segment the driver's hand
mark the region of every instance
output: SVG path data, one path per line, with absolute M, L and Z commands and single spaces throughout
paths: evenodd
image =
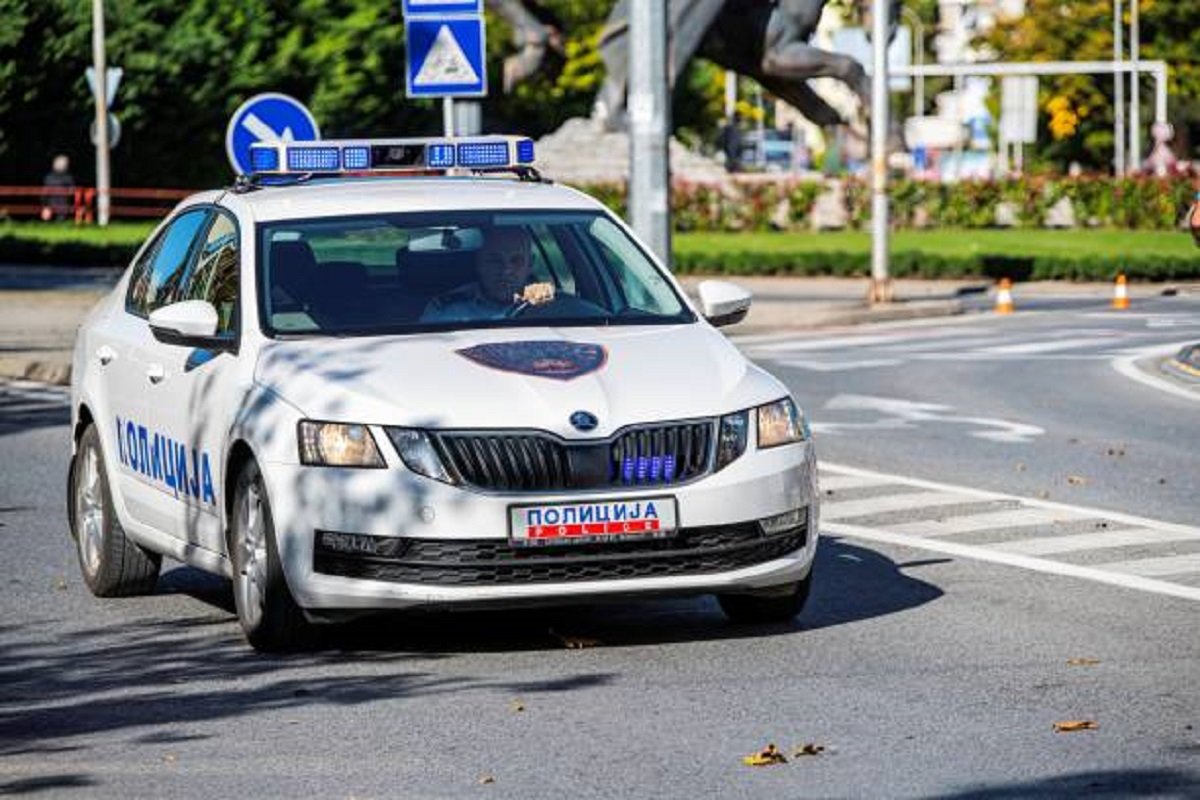
M 555 288 L 552 282 L 537 282 L 526 285 L 521 294 L 514 295 L 514 302 L 521 303 L 534 306 L 546 304 L 554 300 L 555 296 Z

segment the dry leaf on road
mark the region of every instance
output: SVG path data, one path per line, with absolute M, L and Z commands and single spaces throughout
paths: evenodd
M 823 754 L 827 752 L 827 748 L 823 745 L 812 743 L 806 743 L 795 748 L 793 752 L 793 757 L 798 758 L 804 756 L 814 756 Z
M 777 748 L 775 744 L 768 744 L 765 748 L 758 752 L 742 758 L 742 763 L 747 766 L 751 766 L 756 767 L 787 763 L 787 758 Z
M 525 711 L 525 706 L 523 702 L 519 700 L 513 700 L 510 704 L 510 710 L 515 713 L 517 713 Z
M 1073 720 L 1054 723 L 1054 730 L 1058 733 L 1065 733 L 1098 729 L 1098 723 L 1091 720 Z
M 478 783 L 481 785 L 495 784 L 495 780 L 494 776 L 490 775 L 483 775 L 478 779 Z
M 1072 658 L 1067 660 L 1067 666 L 1092 666 L 1100 663 L 1099 659 L 1083 657 L 1085 658 Z
M 1071 475 L 1067 477 L 1067 484 L 1074 486 L 1081 486 L 1086 484 L 1087 480 L 1083 476 L 1075 475 Z

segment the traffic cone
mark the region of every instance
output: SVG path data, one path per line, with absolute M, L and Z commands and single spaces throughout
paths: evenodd
M 1112 308 L 1115 310 L 1125 310 L 1129 309 L 1130 305 L 1127 288 L 1127 281 L 1124 274 L 1118 274 L 1114 287 L 1114 292 L 1112 300 Z
M 994 311 L 998 314 L 1012 314 L 1015 309 L 1011 290 L 1012 284 L 1011 280 L 1007 278 L 1002 278 L 999 283 Z

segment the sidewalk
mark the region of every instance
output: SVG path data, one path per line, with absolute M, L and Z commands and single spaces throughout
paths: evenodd
M 895 303 L 871 308 L 865 303 L 866 279 L 771 277 L 737 277 L 732 280 L 750 290 L 755 298 L 746 321 L 726 330 L 735 335 L 792 329 L 799 330 L 908 319 L 949 316 L 991 306 L 986 294 L 992 287 L 981 281 L 895 280 Z M 69 383 L 71 351 L 76 331 L 85 314 L 105 292 L 118 273 L 58 284 L 39 272 L 0 266 L 0 377 L 15 377 L 60 384 Z M 1062 296 L 1108 298 L 1112 290 L 1109 284 L 1073 284 L 1050 282 L 1017 285 L 1018 296 Z M 1164 285 L 1130 285 L 1130 293 L 1134 298 L 1162 294 Z M 685 275 L 681 280 L 690 295 L 702 278 Z M 1200 291 L 1200 287 L 1179 287 L 1183 290 Z

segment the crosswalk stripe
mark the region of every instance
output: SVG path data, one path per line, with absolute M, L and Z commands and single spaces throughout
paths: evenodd
M 819 477 L 820 488 L 825 491 L 838 491 L 850 489 L 887 485 L 887 482 L 874 478 L 861 476 L 821 473 Z
M 977 498 L 963 494 L 952 494 L 936 491 L 891 495 L 824 504 L 821 508 L 822 518 L 829 520 L 845 519 L 901 510 L 913 510 L 941 506 L 975 502 Z
M 998 511 L 950 517 L 944 519 L 911 523 L 889 526 L 889 530 L 907 534 L 935 536 L 943 536 L 995 529 L 1004 529 L 1047 526 L 1062 522 L 1086 518 L 1073 512 L 1057 511 L 1038 508 L 1017 508 Z
M 1106 563 L 1094 565 L 1098 569 L 1112 572 L 1145 577 L 1160 577 L 1200 572 L 1200 552 L 1191 554 L 1138 559 Z
M 1200 537 L 1176 531 L 1165 531 L 1142 528 L 1128 528 L 1091 533 L 1035 538 L 999 543 L 990 546 L 1006 552 L 1030 555 L 1049 555 L 1117 547 L 1158 544 L 1191 540 L 1200 542 Z
M 1068 338 L 1011 344 L 980 348 L 977 352 L 993 354 L 1027 354 L 1048 352 L 1107 344 L 1104 338 L 1096 336 L 1086 336 L 1088 337 Z

